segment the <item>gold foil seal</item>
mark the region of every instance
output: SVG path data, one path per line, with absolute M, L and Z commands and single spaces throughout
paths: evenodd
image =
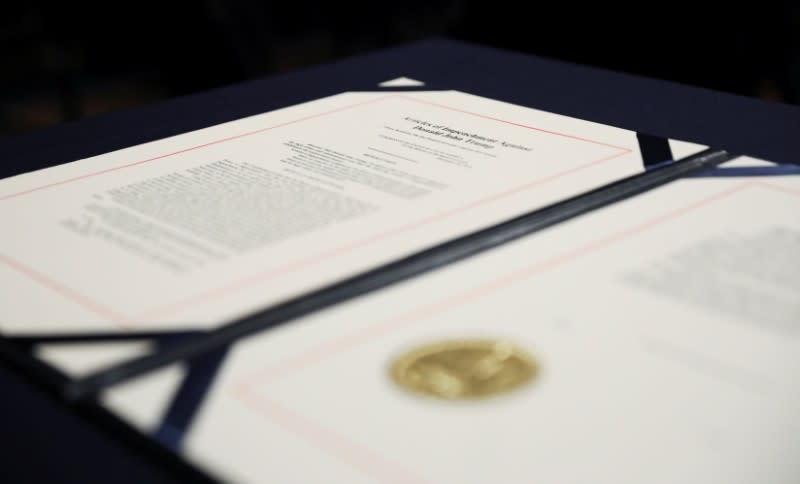
M 402 388 L 420 394 L 446 399 L 475 399 L 489 397 L 513 391 L 531 383 L 539 372 L 538 364 L 532 356 L 518 347 L 506 341 L 484 340 L 457 340 L 437 343 L 423 346 L 403 354 L 393 362 L 391 369 L 392 378 Z

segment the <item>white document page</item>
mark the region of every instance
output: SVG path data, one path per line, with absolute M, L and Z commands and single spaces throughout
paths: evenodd
M 800 277 L 800 176 L 767 178 L 702 178 L 681 180 L 424 276 L 252 337 L 237 343 L 184 439 L 184 455 L 195 464 L 230 482 L 465 483 L 524 482 L 571 483 L 795 483 L 800 473 Z M 466 338 L 506 340 L 529 352 L 540 366 L 539 374 L 529 385 L 507 394 L 476 400 L 444 400 L 412 393 L 393 382 L 388 369 L 396 357 L 419 345 Z M 172 368 L 110 390 L 105 404 L 148 432 L 161 418 L 153 403 L 171 397 L 164 389 Z
M 643 170 L 634 132 L 456 92 L 347 93 L 0 181 L 0 219 L 4 235 L 0 240 L 0 332 L 147 330 L 161 327 L 198 329 L 216 324 L 452 238 Z

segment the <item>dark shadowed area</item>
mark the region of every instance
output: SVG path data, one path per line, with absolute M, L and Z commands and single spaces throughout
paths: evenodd
M 277 2 L 245 0 L 206 0 L 194 2 L 157 2 L 147 1 L 86 4 L 43 1 L 6 3 L 0 25 L 0 135 L 10 135 L 92 115 L 136 106 L 253 78 L 282 72 L 439 35 L 549 57 L 679 82 L 783 103 L 800 103 L 800 4 L 793 2 L 730 3 L 723 8 L 693 3 L 651 2 L 625 7 L 597 3 L 430 0 L 423 2 L 366 2 L 350 3 L 309 1 Z

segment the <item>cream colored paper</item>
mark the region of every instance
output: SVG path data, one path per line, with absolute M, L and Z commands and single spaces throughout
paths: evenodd
M 641 171 L 641 162 L 634 132 L 450 91 L 401 93 L 347 93 L 0 181 L 0 220 L 5 235 L 0 240 L 0 332 L 15 333 L 172 329 L 214 326 L 241 315 L 452 238 Z
M 183 454 L 196 465 L 230 482 L 431 482 L 484 483 L 488 482 L 739 483 L 793 483 L 800 474 L 800 391 L 795 383 L 800 379 L 800 245 L 800 176 L 767 178 L 702 178 L 681 180 L 441 270 L 244 340 L 233 349 L 186 437 Z M 388 376 L 392 358 L 420 344 L 471 337 L 506 339 L 530 352 L 541 365 L 541 377 L 525 390 L 488 400 L 449 402 L 415 396 L 396 386 Z M 142 378 L 107 393 L 105 403 L 132 421 L 159 421 L 139 410 L 149 378 Z

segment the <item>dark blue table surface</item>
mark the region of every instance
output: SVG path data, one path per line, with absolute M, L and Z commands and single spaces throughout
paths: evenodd
M 376 83 L 402 75 L 425 81 L 431 89 L 453 89 L 660 136 L 682 139 L 781 162 L 800 162 L 800 108 L 746 98 L 678 84 L 596 69 L 448 40 L 437 39 L 377 52 L 284 75 L 256 80 L 135 109 L 95 117 L 19 136 L 0 139 L 0 178 L 90 156 L 345 91 L 377 90 Z M 94 425 L 8 368 L 0 367 L 0 422 L 5 450 L 0 458 L 0 482 L 184 482 L 188 476 L 156 459 L 149 458 L 105 425 Z M 736 76 L 736 66 L 731 66 L 730 75 Z
M 360 89 L 375 90 L 378 82 L 400 76 L 406 76 L 426 81 L 431 88 L 460 90 L 527 106 L 657 135 L 696 142 L 736 152 L 783 162 L 800 162 L 800 107 L 769 102 L 662 81 L 613 72 L 448 40 L 432 40 L 374 53 L 283 75 L 256 80 L 130 110 L 95 117 L 11 138 L 0 139 L 0 178 L 137 144 L 341 92 Z M 730 75 L 736 76 L 736 67 L 732 65 Z

